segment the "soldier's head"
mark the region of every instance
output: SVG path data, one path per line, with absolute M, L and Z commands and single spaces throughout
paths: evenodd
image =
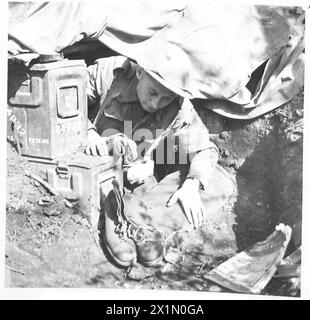
M 188 98 L 192 98 L 191 87 L 191 64 L 189 59 L 185 52 L 176 45 L 166 42 L 156 42 L 147 44 L 141 51 L 140 58 L 136 60 L 138 65 L 136 73 L 138 81 L 137 86 L 137 95 L 143 109 L 149 112 L 154 112 L 170 104 L 174 99 L 178 99 L 179 97 Z

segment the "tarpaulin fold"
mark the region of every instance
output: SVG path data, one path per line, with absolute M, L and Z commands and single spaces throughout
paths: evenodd
M 122 0 L 115 1 L 105 0 L 97 3 L 77 2 L 51 2 L 36 6 L 29 15 L 17 23 L 11 22 L 9 32 L 9 47 L 14 53 L 25 51 L 54 54 L 84 39 L 97 39 L 113 50 L 134 60 L 138 58 L 148 42 L 165 41 L 178 45 L 188 56 L 192 64 L 194 87 L 194 98 L 205 99 L 205 106 L 224 116 L 240 119 L 251 119 L 270 111 L 292 99 L 303 86 L 304 60 L 304 43 L 303 39 L 304 25 L 302 18 L 303 11 L 298 8 L 243 5 L 210 4 L 201 0 L 188 3 L 169 0 L 159 4 L 144 0 L 130 2 Z M 254 71 L 263 65 L 264 70 L 254 89 L 248 86 Z M 10 9 L 12 13 L 19 7 L 11 5 Z M 210 99 L 217 99 L 217 103 L 213 104 Z M 19 16 L 11 14 L 12 19 Z

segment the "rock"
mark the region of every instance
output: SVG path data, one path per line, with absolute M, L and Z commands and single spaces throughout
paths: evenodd
M 51 197 L 44 196 L 40 198 L 38 202 L 39 205 L 42 206 L 47 206 L 54 202 L 53 199 L 49 198 Z
M 136 264 L 138 265 L 134 265 L 131 269 L 127 274 L 127 278 L 132 280 L 139 281 L 143 280 L 152 276 L 152 269 L 144 267 L 145 266 L 140 265 Z
M 173 269 L 173 264 L 172 264 L 168 262 L 168 263 L 165 264 L 161 269 L 161 273 L 167 273 L 172 272 L 174 268 Z
M 228 157 L 230 154 L 229 150 L 225 149 L 223 149 L 223 155 L 224 157 Z
M 293 143 L 297 141 L 301 138 L 301 135 L 299 134 L 290 133 L 292 134 L 288 134 L 287 139 L 288 137 L 289 142 Z
M 226 140 L 230 137 L 230 133 L 226 131 L 222 131 L 219 136 L 221 139 Z
M 62 214 L 63 213 L 62 211 L 58 209 L 53 209 L 49 210 L 45 209 L 47 210 L 43 210 L 43 213 L 47 216 L 58 216 Z
M 165 253 L 164 260 L 167 262 L 173 265 L 174 264 L 176 264 L 182 261 L 183 259 L 183 255 L 181 251 L 177 249 L 173 248 L 170 248 L 166 254 Z

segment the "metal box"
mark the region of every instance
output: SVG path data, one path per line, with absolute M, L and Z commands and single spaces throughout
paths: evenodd
M 102 194 L 107 195 L 112 187 L 111 183 L 115 177 L 122 185 L 122 179 L 121 162 L 110 156 L 102 157 L 96 157 L 87 155 L 82 152 L 77 152 L 70 155 L 66 155 L 57 159 L 51 160 L 35 158 L 31 158 L 27 159 L 42 171 L 46 173 L 47 182 L 53 187 L 53 189 L 65 197 L 72 200 L 78 200 L 82 211 L 93 220 L 100 207 L 100 198 Z
M 40 63 L 34 64 L 28 68 L 21 64 L 17 64 L 9 65 L 8 74 L 8 123 L 7 134 L 9 139 L 15 139 L 17 135 L 21 145 L 21 154 L 26 156 L 37 157 L 48 159 L 52 159 L 62 155 L 64 151 L 73 150 L 85 143 L 87 136 L 87 96 L 86 92 L 87 72 L 86 66 L 84 60 L 70 60 L 64 59 L 59 61 L 46 63 Z

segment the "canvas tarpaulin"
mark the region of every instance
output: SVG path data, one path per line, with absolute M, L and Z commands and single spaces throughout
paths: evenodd
M 220 114 L 231 118 L 244 119 L 254 118 L 272 110 L 293 98 L 303 86 L 304 60 L 304 25 L 301 11 L 295 8 L 243 5 L 208 4 L 202 1 L 194 1 L 190 3 L 168 0 L 163 3 L 159 3 L 142 0 L 138 1 L 117 1 L 106 0 L 98 2 L 64 2 L 36 3 L 30 6 L 28 13 L 23 19 L 17 19 L 18 4 L 10 6 L 11 18 L 9 30 L 9 49 L 13 55 L 25 51 L 49 54 L 61 51 L 69 46 L 94 39 L 98 40 L 115 51 L 136 61 L 143 49 L 149 42 L 165 41 L 178 45 L 190 58 L 195 88 L 194 98 L 205 99 L 205 106 Z

